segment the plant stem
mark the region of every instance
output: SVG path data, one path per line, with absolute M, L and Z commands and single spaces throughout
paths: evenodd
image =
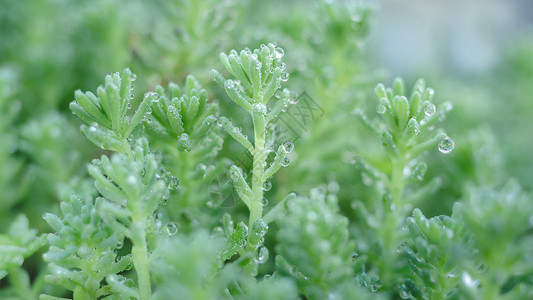
M 146 237 L 145 230 L 146 226 L 144 218 L 135 218 L 133 224 L 133 228 L 131 228 L 137 232 L 132 232 L 133 236 L 132 259 L 138 278 L 139 295 L 140 299 L 150 299 L 151 295 L 151 286 L 149 269 L 148 260 L 148 255 Z
M 254 126 L 254 138 L 255 136 L 254 145 L 253 172 L 252 183 L 252 190 L 254 198 L 252 200 L 250 206 L 249 228 L 251 229 L 255 221 L 261 218 L 263 209 L 261 203 L 262 198 L 263 200 L 263 184 L 264 168 L 264 164 L 266 160 L 266 152 L 264 148 L 265 142 L 265 135 L 264 124 L 263 126 Z M 253 124 L 255 125 L 255 119 Z
M 403 177 L 403 170 L 405 166 L 405 156 L 403 153 L 401 147 L 398 150 L 398 155 L 392 159 L 392 167 L 389 188 L 391 195 L 391 200 L 390 207 L 384 207 L 385 219 L 381 234 L 383 240 L 384 256 L 381 261 L 380 269 L 383 273 L 381 275 L 383 282 L 393 284 L 392 280 L 394 275 L 393 267 L 395 260 L 395 250 L 398 238 L 397 233 L 398 220 L 403 212 L 403 192 L 404 188 Z

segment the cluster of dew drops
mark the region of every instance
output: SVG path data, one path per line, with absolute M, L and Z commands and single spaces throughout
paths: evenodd
M 438 149 L 441 153 L 446 154 L 450 153 L 454 148 L 454 141 L 447 136 L 442 140 L 438 143 Z M 426 117 L 420 121 L 421 126 L 422 125 L 427 122 L 427 118 L 431 117 L 436 111 L 436 106 L 432 103 L 427 103 L 423 110 Z M 385 105 L 379 104 L 376 108 L 376 112 L 379 114 L 384 114 L 387 109 Z M 449 102 L 444 105 L 450 106 Z M 442 115 L 439 121 L 443 120 Z M 430 93 L 433 93 L 433 90 L 430 90 Z M 447 110 L 451 109 L 451 107 L 446 109 Z M 417 131 L 417 135 L 418 133 L 420 131 Z
M 179 187 L 179 179 L 171 174 L 168 170 L 167 172 L 162 166 L 156 171 L 156 178 L 162 180 L 166 182 L 169 190 L 177 190 Z M 164 226 L 164 230 L 167 235 L 170 236 L 176 235 L 178 233 L 179 229 L 178 225 L 174 222 L 169 222 Z M 154 214 L 155 220 L 155 224 L 157 228 L 162 228 L 162 220 L 163 216 L 162 212 L 156 211 Z M 162 206 L 166 205 L 168 201 L 168 194 L 163 194 L 160 203 Z
M 285 152 L 285 154 L 292 152 L 294 148 L 294 144 L 291 141 L 287 141 L 282 144 L 282 146 Z M 272 187 L 272 183 L 268 180 L 267 180 L 263 183 L 262 187 L 263 191 L 269 191 Z M 290 160 L 288 156 L 284 156 L 281 160 L 280 162 L 281 166 L 286 167 L 290 164 Z M 268 200 L 267 199 L 263 199 L 262 203 L 264 207 L 268 204 Z

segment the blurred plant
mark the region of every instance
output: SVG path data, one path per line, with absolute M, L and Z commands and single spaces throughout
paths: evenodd
M 533 247 L 533 240 L 531 236 L 531 214 L 533 206 L 530 196 L 523 193 L 516 180 L 510 180 L 498 190 L 487 186 L 468 187 L 465 194 L 465 202 L 457 204 L 457 210 L 467 233 L 473 237 L 473 251 L 475 259 L 461 266 L 466 270 L 461 274 L 462 281 L 460 287 L 465 298 L 474 299 L 497 299 L 504 298 L 515 299 L 528 298 L 532 296 L 533 272 L 533 261 L 530 254 Z
M 328 293 L 334 291 L 344 284 L 351 283 L 355 289 L 353 278 L 354 274 L 352 256 L 355 246 L 354 242 L 349 240 L 348 227 L 348 219 L 338 213 L 337 200 L 335 195 L 326 195 L 326 191 L 322 187 L 311 190 L 310 197 L 300 196 L 292 194 L 286 203 L 286 215 L 278 220 L 280 227 L 277 236 L 279 242 L 275 249 L 279 254 L 276 258 L 276 262 L 279 272 L 294 277 L 298 284 L 299 291 L 309 299 L 323 299 L 328 297 Z
M 45 243 L 45 237 L 38 234 L 36 229 L 30 229 L 28 219 L 23 215 L 18 215 L 8 229 L 7 234 L 0 235 L 0 280 L 8 275 L 12 285 L 11 290 L 1 291 L 2 298 L 7 296 L 11 292 L 22 299 L 36 299 L 39 289 L 43 286 L 37 285 L 32 289 L 30 282 L 30 276 L 26 270 L 22 268 L 24 260 L 39 250 Z
M 243 4 L 237 4 L 232 1 L 200 0 L 186 0 L 177 2 L 157 1 L 149 5 L 138 5 L 134 9 L 151 11 L 154 17 L 147 17 L 138 33 L 132 36 L 132 46 L 133 52 L 141 66 L 149 70 L 164 81 L 183 80 L 190 74 L 198 74 L 202 80 L 206 80 L 206 72 L 216 61 L 215 55 L 234 37 L 236 26 Z
M 385 285 L 394 285 L 398 278 L 395 274 L 401 267 L 398 263 L 396 249 L 404 235 L 398 230 L 403 222 L 406 212 L 410 209 L 412 204 L 431 193 L 440 182 L 437 178 L 423 186 L 413 190 L 408 190 L 409 185 L 422 180 L 427 169 L 426 163 L 421 160 L 421 153 L 438 147 L 439 151 L 446 154 L 453 150 L 454 142 L 441 130 L 435 130 L 435 124 L 443 120 L 452 107 L 449 103 L 444 103 L 437 107 L 432 102 L 434 91 L 430 88 L 426 88 L 423 80 L 416 81 L 408 100 L 406 96 L 405 85 L 401 79 L 394 79 L 393 88 L 386 88 L 380 83 L 375 90 L 378 100 L 376 111 L 380 116 L 381 122 L 370 120 L 360 108 L 353 111 L 375 135 L 381 136 L 383 153 L 361 153 L 361 156 L 356 158 L 358 168 L 363 172 L 363 179 L 369 184 L 374 184 L 382 196 L 382 202 L 366 204 L 360 201 L 356 202 L 356 209 L 371 231 L 377 233 L 375 241 L 369 245 L 373 249 L 369 253 L 369 259 L 371 263 L 375 263 L 381 279 Z
M 21 198 L 27 184 L 26 180 L 22 180 L 23 167 L 23 163 L 21 159 L 12 154 L 17 149 L 16 138 L 16 130 L 13 124 L 21 106 L 20 102 L 12 99 L 15 85 L 15 79 L 12 70 L 8 69 L 0 69 L 0 140 L 3 140 L 0 144 L 0 182 L 0 189 L 3 193 L 0 193 L 0 223 L 4 228 L 8 226 L 10 220 L 9 215 L 12 208 Z
M 179 197 L 179 201 L 170 201 L 168 208 L 170 214 L 174 217 L 186 215 L 192 226 L 203 226 L 213 223 L 206 219 L 198 220 L 202 215 L 199 210 L 209 203 L 210 193 L 205 188 L 205 184 L 212 181 L 226 166 L 225 159 L 216 160 L 217 153 L 221 149 L 223 141 L 220 130 L 215 125 L 219 113 L 218 102 L 208 102 L 207 91 L 201 87 L 198 81 L 194 77 L 188 76 L 182 93 L 178 85 L 170 82 L 166 92 L 160 85 L 156 87 L 157 98 L 155 98 L 149 111 L 149 116 L 143 125 L 153 145 L 161 150 L 167 170 L 180 178 L 180 188 L 174 197 Z
M 131 256 L 118 257 L 116 251 L 122 247 L 124 238 L 124 232 L 114 231 L 112 227 L 106 225 L 100 216 L 97 208 L 104 199 L 100 198 L 95 201 L 91 199 L 81 199 L 74 195 L 67 201 L 62 202 L 61 209 L 63 218 L 57 215 L 49 213 L 45 214 L 44 218 L 56 232 L 49 234 L 48 238 L 50 245 L 50 249 L 43 257 L 45 261 L 49 263 L 50 275 L 46 275 L 45 280 L 50 283 L 63 286 L 72 291 L 74 299 L 94 299 L 111 294 L 116 294 L 121 290 L 116 288 L 118 284 L 114 281 L 126 280 L 124 277 L 109 277 L 109 282 L 103 283 L 107 276 L 113 276 L 131 267 Z M 42 295 L 40 299 L 56 299 Z M 132 284 L 131 279 L 128 284 Z

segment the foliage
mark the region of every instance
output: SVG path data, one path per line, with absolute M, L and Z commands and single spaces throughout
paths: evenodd
M 0 19 L 0 191 L 0 299 L 528 299 L 533 297 L 532 217 L 533 211 L 527 173 L 530 163 L 527 117 L 531 112 L 530 102 L 507 103 L 498 97 L 528 98 L 532 45 L 526 41 L 505 58 L 509 63 L 498 69 L 498 77 L 471 84 L 469 90 L 446 76 L 430 80 L 437 93 L 422 80 L 396 78 L 388 88 L 386 74 L 375 68 L 366 44 L 372 31 L 373 5 L 328 1 L 290 3 L 254 1 L 245 4 L 238 1 L 70 1 L 3 2 Z M 502 115 L 497 128 L 477 123 Z

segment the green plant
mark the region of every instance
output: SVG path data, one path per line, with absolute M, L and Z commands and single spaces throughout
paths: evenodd
M 136 2 L 114 1 L 7 2 L 0 14 L 0 85 L 0 273 L 0 299 L 307 299 L 529 299 L 533 297 L 533 209 L 526 173 L 528 158 L 527 125 L 515 129 L 510 125 L 531 113 L 530 103 L 498 103 L 496 113 L 488 105 L 503 94 L 518 98 L 528 94 L 530 73 L 529 45 L 524 43 L 502 72 L 505 78 L 493 78 L 500 92 L 483 85 L 428 75 L 438 94 L 422 80 L 394 79 L 391 88 L 377 82 L 386 80 L 384 73 L 376 69 L 365 42 L 372 28 L 373 7 L 344 1 L 286 2 L 282 11 L 272 2 L 253 0 L 246 4 L 233 1 L 196 0 Z M 498 120 L 498 129 L 479 123 L 486 119 Z

